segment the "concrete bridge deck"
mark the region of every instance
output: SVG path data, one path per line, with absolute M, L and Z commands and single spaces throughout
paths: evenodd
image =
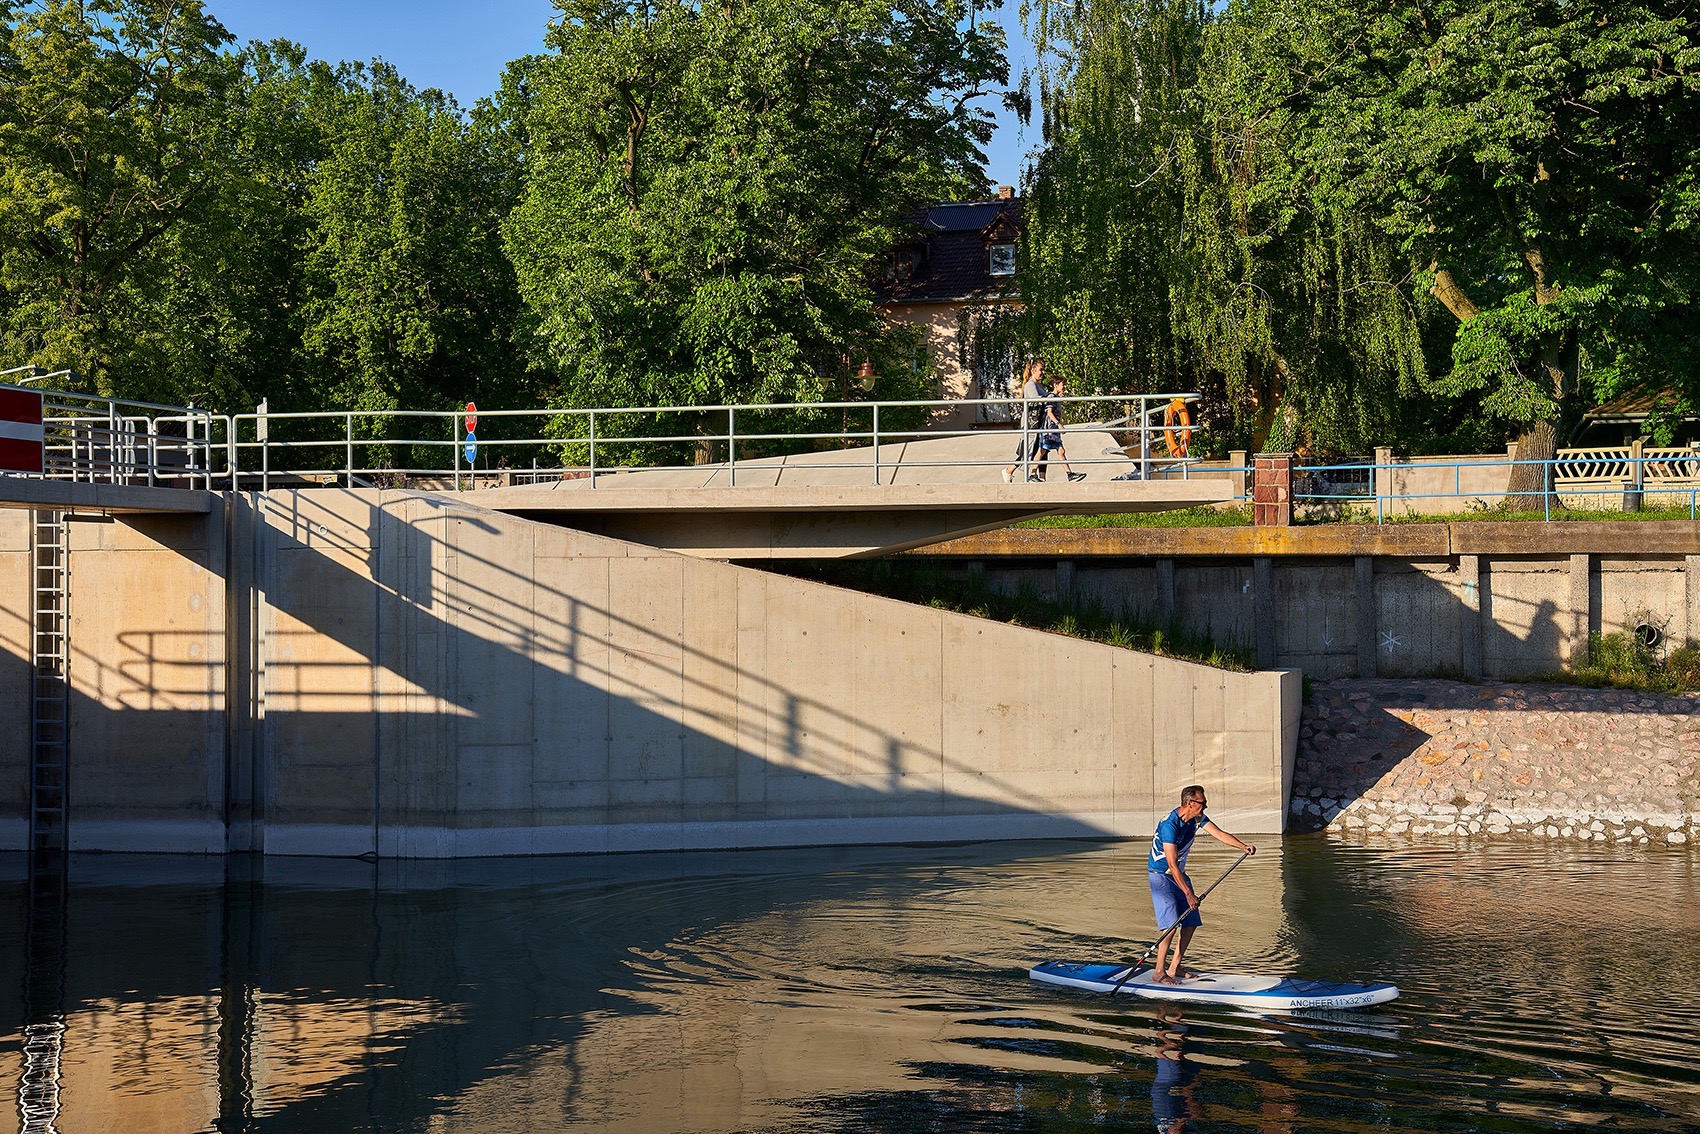
M 110 514 L 204 514 L 214 510 L 220 494 L 207 490 L 141 485 L 83 482 L 15 476 L 0 476 L 0 508 L 62 510 L 83 513 Z
M 1115 447 L 1110 434 L 1085 430 L 1065 435 L 1077 455 L 1071 464 L 1085 479 L 1067 482 L 1059 460 L 1048 461 L 1053 480 L 1004 484 L 999 473 L 1009 463 L 1013 432 L 1000 432 L 884 445 L 877 457 L 871 447 L 813 453 L 683 469 L 623 471 L 599 476 L 593 488 L 588 478 L 568 479 L 547 485 L 481 489 L 456 497 L 485 508 L 706 558 L 737 560 L 881 556 L 992 530 L 1035 517 L 1160 511 L 1231 500 L 1234 489 L 1226 480 L 1180 479 L 1116 480 L 1139 466 Z

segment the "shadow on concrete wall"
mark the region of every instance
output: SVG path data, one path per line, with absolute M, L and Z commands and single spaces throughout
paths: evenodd
M 1457 562 L 1380 560 L 1367 596 L 1352 556 L 1309 559 L 1273 558 L 1269 581 L 1273 594 L 1260 596 L 1258 573 L 1250 557 L 1147 559 L 1024 559 L 957 561 L 960 570 L 981 570 L 988 581 L 1010 594 L 1023 590 L 1045 601 L 1080 605 L 1143 624 L 1168 627 L 1252 654 L 1271 650 L 1257 662 L 1263 668 L 1297 668 L 1310 678 L 1425 676 L 1525 679 L 1558 671 L 1601 619 L 1572 628 L 1563 597 L 1571 585 L 1568 562 L 1550 560 L 1550 570 L 1530 570 L 1530 564 L 1503 562 L 1497 571 L 1484 560 L 1477 578 L 1467 578 Z
M 808 668 L 770 677 L 692 639 L 688 600 L 710 605 L 737 597 L 738 574 L 764 581 L 762 573 L 654 553 L 631 558 L 506 561 L 522 521 L 421 499 L 414 506 L 437 513 L 420 523 L 342 492 L 333 502 L 306 493 L 272 499 L 274 532 L 263 542 L 258 576 L 237 579 L 237 603 L 255 581 L 280 617 L 264 643 L 263 716 L 221 769 L 216 763 L 224 660 L 204 635 L 142 610 L 106 644 L 82 639 L 71 662 L 76 687 L 72 824 L 173 821 L 324 825 L 372 832 L 363 846 L 325 845 L 327 854 L 377 851 L 380 826 L 434 826 L 463 831 L 543 825 L 735 823 L 780 811 L 802 820 L 903 818 L 920 821 L 970 815 L 1044 820 L 1031 833 L 1063 837 L 1103 836 L 1099 827 L 1057 815 L 1053 802 L 987 769 L 950 758 L 908 721 L 880 721 L 817 695 Z M 624 594 L 620 609 L 548 574 L 601 570 L 645 576 L 601 583 L 601 594 Z M 973 775 L 986 792 L 966 795 L 937 786 L 950 772 Z M 809 626 L 753 627 L 755 634 L 805 643 Z M 868 658 L 871 680 L 902 684 L 913 675 Z M 232 687 L 239 720 L 250 707 L 246 681 Z M 715 572 L 719 590 L 702 591 L 688 572 Z M 28 792 L 9 775 L 5 795 L 22 807 Z M 840 643 L 828 654 L 841 662 L 850 654 Z

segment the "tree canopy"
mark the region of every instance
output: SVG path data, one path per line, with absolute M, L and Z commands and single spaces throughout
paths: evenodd
M 1219 10 L 1155 0 L 1097 0 L 1083 5 L 1041 5 L 1043 35 L 1054 39 L 1064 70 L 1044 88 L 1047 143 L 1033 175 L 1028 276 L 1034 337 L 1058 354 L 1154 384 L 1174 380 L 1224 392 L 1222 433 L 1337 449 L 1459 435 L 1459 426 L 1521 435 L 1527 456 L 1547 455 L 1584 408 L 1635 385 L 1673 390 L 1688 408 L 1700 406 L 1694 230 L 1700 42 L 1692 9 L 1680 2 L 1477 0 L 1408 4 L 1319 0 L 1235 0 Z M 1101 231 L 1108 253 L 1081 256 Z
M 238 46 L 198 0 L 0 0 L 0 366 L 71 367 L 101 391 L 224 408 L 446 408 L 478 395 L 488 404 L 649 405 L 917 396 L 933 392 L 916 333 L 879 317 L 873 284 L 925 205 L 983 194 L 990 96 L 1007 81 L 1002 32 L 976 0 L 561 0 L 543 52 L 511 63 L 498 94 L 468 109 L 381 63 L 321 63 L 286 41 Z M 1654 439 L 1700 407 L 1700 30 L 1688 0 L 1026 0 L 1042 66 L 1019 87 L 1045 131 L 1026 178 L 1018 335 L 1087 390 L 1203 390 L 1213 442 L 1363 452 L 1373 445 L 1466 450 L 1520 437 L 1526 456 L 1551 452 L 1590 405 L 1637 388 L 1666 394 Z
M 746 0 L 713 7 L 680 0 L 562 0 L 563 18 L 549 33 L 550 54 L 525 65 L 528 175 L 522 199 L 506 225 L 509 250 L 566 402 L 584 404 L 700 404 L 821 398 L 870 358 L 888 382 L 909 372 L 913 345 L 876 317 L 869 283 L 908 214 L 982 188 L 982 152 L 993 122 L 975 99 L 1006 76 L 1001 28 L 969 23 L 965 0 Z

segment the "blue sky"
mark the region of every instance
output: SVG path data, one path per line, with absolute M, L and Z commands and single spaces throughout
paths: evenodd
M 494 91 L 506 62 L 541 48 L 546 25 L 556 10 L 548 0 L 317 0 L 208 0 L 207 9 L 239 40 L 286 38 L 302 44 L 311 55 L 329 60 L 385 58 L 416 86 L 442 88 L 466 106 Z M 1037 140 L 1036 122 L 1023 139 L 1014 115 L 989 100 L 987 105 L 999 115 L 999 130 L 988 152 L 988 172 L 995 183 L 1017 185 L 1022 155 Z M 995 16 L 1003 22 L 1015 51 L 1029 54 L 1011 0 Z

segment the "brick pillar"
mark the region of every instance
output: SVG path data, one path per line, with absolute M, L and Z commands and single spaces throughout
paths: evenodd
M 1254 526 L 1290 526 L 1292 522 L 1292 454 L 1265 454 L 1255 456 L 1253 492 Z

